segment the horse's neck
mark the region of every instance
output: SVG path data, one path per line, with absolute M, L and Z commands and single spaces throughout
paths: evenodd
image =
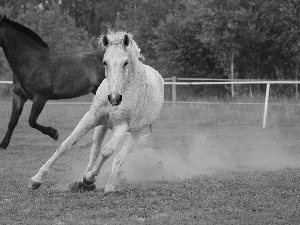
M 38 43 L 35 42 L 35 41 L 18 31 L 13 28 L 9 27 L 5 33 L 6 37 L 6 43 L 4 47 L 5 49 L 11 53 L 9 54 L 16 54 L 21 55 L 28 52 L 40 51 L 41 50 L 46 49 Z
M 145 84 L 147 79 L 146 74 L 145 68 L 143 63 L 138 59 L 134 58 L 136 59 L 132 59 L 131 62 L 130 66 L 128 70 L 128 75 L 130 76 L 129 81 L 129 85 L 136 85 L 141 86 Z
M 6 37 L 5 38 L 5 43 L 2 47 L 5 55 L 10 65 L 11 65 L 12 70 L 28 65 L 23 63 L 23 59 L 26 58 L 26 61 L 33 59 L 34 55 L 34 52 L 37 52 L 43 50 L 47 50 L 31 39 L 18 31 L 12 28 L 6 28 L 8 32 L 5 32 Z

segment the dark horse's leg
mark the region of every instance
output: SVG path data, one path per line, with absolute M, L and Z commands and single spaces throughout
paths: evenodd
M 25 103 L 27 99 L 24 97 L 15 93 L 13 93 L 13 103 L 11 116 L 7 131 L 4 138 L 1 143 L 0 145 L 0 149 L 6 149 L 10 142 L 11 137 L 15 127 L 16 127 L 17 124 L 20 116 L 22 112 L 24 104 Z
M 40 131 L 44 134 L 48 135 L 55 140 L 57 140 L 59 135 L 57 130 L 54 129 L 50 127 L 45 127 L 37 123 L 38 116 L 39 116 L 43 109 L 47 101 L 48 100 L 42 97 L 34 97 L 31 112 L 29 118 L 29 123 L 31 127 L 36 129 Z

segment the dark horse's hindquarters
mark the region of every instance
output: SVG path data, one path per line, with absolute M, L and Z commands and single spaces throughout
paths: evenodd
M 105 73 L 102 66 L 103 52 L 99 51 L 92 51 L 73 54 L 60 54 L 52 52 L 47 45 L 38 35 L 28 28 L 20 24 L 0 16 L 0 46 L 2 47 L 8 62 L 13 72 L 13 83 L 14 87 L 12 112 L 7 131 L 3 140 L 0 145 L 0 148 L 6 149 L 9 144 L 13 131 L 18 122 L 20 116 L 25 102 L 28 98 L 33 101 L 31 112 L 29 118 L 29 123 L 31 127 L 35 128 L 56 140 L 58 139 L 58 131 L 50 127 L 44 127 L 36 122 L 38 117 L 43 109 L 46 102 L 50 99 L 63 99 L 72 98 L 87 94 L 91 92 L 95 93 L 99 85 L 105 77 Z

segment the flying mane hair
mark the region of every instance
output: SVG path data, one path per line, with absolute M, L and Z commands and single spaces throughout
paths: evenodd
M 11 26 L 22 33 L 38 43 L 42 46 L 49 49 L 49 47 L 47 43 L 36 33 L 30 29 L 21 24 L 18 23 L 11 20 L 7 18 L 6 18 L 4 22 L 9 25 Z
M 107 37 L 109 41 L 109 44 L 114 45 L 123 45 L 124 35 L 127 34 L 129 38 L 129 43 L 130 41 L 132 51 L 135 57 L 136 57 L 141 60 L 144 60 L 144 56 L 141 54 L 141 50 L 133 39 L 133 38 L 132 34 L 122 31 L 118 31 L 108 30 L 107 32 L 101 35 L 100 36 L 98 39 L 98 44 L 104 49 L 106 48 L 104 47 L 102 41 L 104 36 L 108 36 Z

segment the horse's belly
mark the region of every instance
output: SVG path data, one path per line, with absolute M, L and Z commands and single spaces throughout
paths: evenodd
M 143 103 L 143 107 L 142 107 L 133 114 L 130 121 L 129 126 L 132 130 L 137 130 L 149 125 L 154 122 L 154 120 L 158 118 L 161 108 L 163 104 L 163 98 L 161 97 L 156 97 L 158 98 L 154 98 L 144 99 Z

